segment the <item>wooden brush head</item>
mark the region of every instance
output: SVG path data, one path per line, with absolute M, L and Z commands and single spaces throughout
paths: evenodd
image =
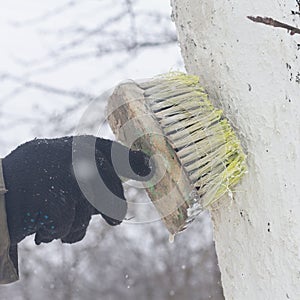
M 203 209 L 218 199 L 234 185 L 238 182 L 246 170 L 245 157 L 239 142 L 227 120 L 223 117 L 222 112 L 213 107 L 203 89 L 199 84 L 198 78 L 180 73 L 173 73 L 161 76 L 152 80 L 139 83 L 133 81 L 118 85 L 109 99 L 107 111 L 107 119 L 118 140 L 130 147 L 142 150 L 146 153 L 153 156 L 156 168 L 155 176 L 145 184 L 146 191 L 157 209 L 168 230 L 173 234 L 183 230 Z

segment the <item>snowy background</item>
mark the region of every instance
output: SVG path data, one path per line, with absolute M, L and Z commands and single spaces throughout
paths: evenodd
M 36 137 L 56 137 L 73 134 L 80 118 L 92 99 L 99 97 L 104 109 L 106 98 L 98 96 L 124 79 L 146 78 L 172 70 L 184 70 L 174 25 L 171 20 L 171 9 L 168 1 L 155 0 L 149 1 L 121 0 L 71 1 L 0 0 L 0 127 L 0 155 L 5 156 L 19 144 Z M 83 242 L 73 245 L 62 245 L 59 241 L 47 245 L 35 246 L 32 237 L 28 237 L 19 247 L 21 279 L 18 283 L 0 287 L 0 299 L 7 299 L 125 299 L 223 299 L 219 281 L 220 275 L 217 266 L 209 218 L 204 213 L 182 234 L 178 236 L 173 244 L 168 243 L 168 234 L 161 222 L 136 225 L 125 222 L 116 228 L 111 228 L 99 217 L 94 217 Z M 146 195 L 127 185 L 126 190 L 128 200 L 136 201 Z M 109 130 L 101 130 L 99 136 L 110 136 Z M 104 115 L 92 122 L 97 128 Z

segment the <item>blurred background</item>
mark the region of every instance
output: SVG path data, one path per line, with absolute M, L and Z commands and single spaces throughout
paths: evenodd
M 101 111 L 89 121 L 89 132 L 101 136 L 113 138 L 108 126 L 103 125 L 106 97 L 102 94 L 123 80 L 145 78 L 174 70 L 184 70 L 174 24 L 171 19 L 171 9 L 169 1 L 153 0 L 93 0 L 78 1 L 62 0 L 42 1 L 32 0 L 20 1 L 14 0 L 8 1 L 0 0 L 1 5 L 0 18 L 0 156 L 5 156 L 20 144 L 36 137 L 57 137 L 74 134 L 81 117 L 93 99 L 97 99 Z M 204 212 L 185 232 L 176 236 L 174 243 L 169 243 L 168 232 L 160 221 L 143 224 L 128 221 L 115 228 L 110 227 L 98 216 L 94 217 L 84 240 L 74 245 L 63 245 L 57 241 L 47 245 L 35 246 L 32 236 L 20 243 L 19 252 L 21 279 L 18 283 L 0 287 L 0 299 L 39 299 L 88 299 L 113 300 L 117 299 L 162 300 L 168 299 L 185 300 L 223 299 L 209 215 Z M 131 185 L 125 184 L 127 199 L 132 202 L 150 201 L 144 193 Z M 153 210 L 149 209 L 147 219 L 155 219 Z M 130 219 L 138 212 L 130 211 Z

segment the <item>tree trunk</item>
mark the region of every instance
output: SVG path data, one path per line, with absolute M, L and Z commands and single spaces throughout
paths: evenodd
M 217 252 L 225 298 L 237 300 L 256 299 L 300 299 L 300 135 L 300 79 L 299 48 L 300 38 L 296 35 L 289 35 L 287 30 L 253 22 L 246 16 L 267 16 L 296 27 L 300 25 L 299 15 L 292 15 L 290 10 L 297 10 L 297 1 L 254 0 L 250 1 L 236 0 L 172 0 L 173 15 L 177 28 L 186 68 L 189 73 L 199 75 L 203 85 L 216 105 L 222 108 L 225 114 L 234 126 L 248 155 L 248 173 L 230 197 L 223 197 L 216 208 L 211 210 Z

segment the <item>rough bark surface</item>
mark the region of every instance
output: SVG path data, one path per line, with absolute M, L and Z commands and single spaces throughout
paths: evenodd
M 223 109 L 227 117 L 235 127 L 248 155 L 248 173 L 233 193 L 232 197 L 223 198 L 211 212 L 214 228 L 214 235 L 224 291 L 226 299 L 242 300 L 253 299 L 300 299 L 300 124 L 300 89 L 299 38 L 288 34 L 286 30 L 252 22 L 246 16 L 268 16 L 296 27 L 300 27 L 300 19 L 298 15 L 292 15 L 291 10 L 297 10 L 297 1 L 224 0 L 220 1 L 207 0 L 171 0 L 173 15 L 177 28 L 182 52 L 188 72 L 200 76 L 203 84 L 216 105 Z

